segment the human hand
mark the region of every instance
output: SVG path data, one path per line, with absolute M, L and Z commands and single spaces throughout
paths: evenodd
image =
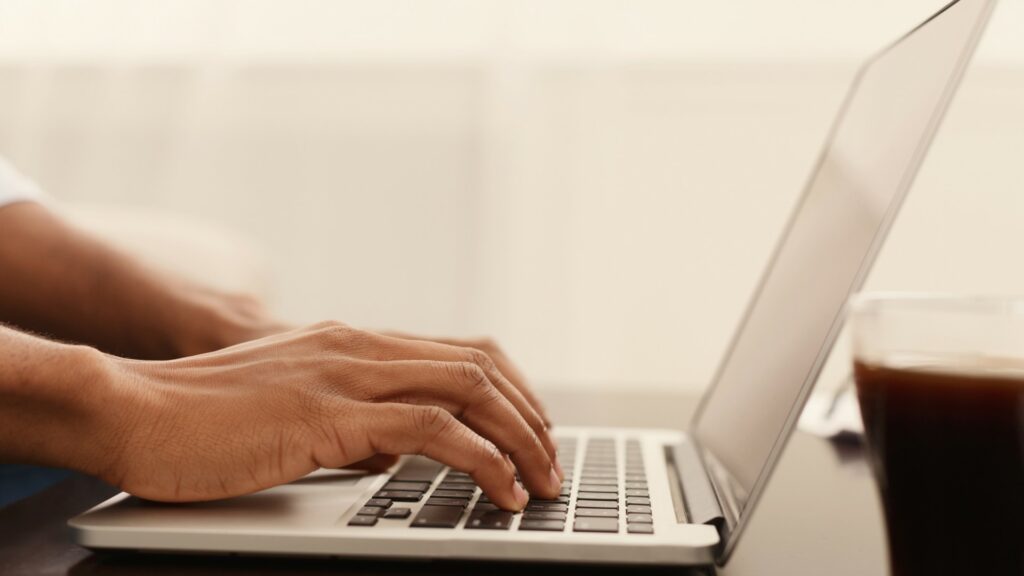
M 421 340 L 410 340 L 358 330 L 336 323 L 326 323 L 275 335 L 203 355 L 168 361 L 152 362 L 108 357 L 111 364 L 107 373 L 121 396 L 116 433 L 99 436 L 114 439 L 94 458 L 93 473 L 137 496 L 160 501 L 208 500 L 244 494 L 296 479 L 318 468 L 337 468 L 360 463 L 371 467 L 389 462 L 389 455 L 418 453 L 469 473 L 496 504 L 507 509 L 522 509 L 528 497 L 513 476 L 517 468 L 528 491 L 541 497 L 557 496 L 562 478 L 553 443 L 539 414 L 489 355 L 477 349 Z
M 166 327 L 169 342 L 164 353 L 151 359 L 170 359 L 203 354 L 287 331 L 296 328 L 279 320 L 272 315 L 261 299 L 251 294 L 221 291 L 192 281 L 182 277 L 164 274 L 162 284 L 171 303 L 162 309 L 153 310 L 153 314 L 159 317 L 159 324 Z
M 479 350 L 486 354 L 494 363 L 500 372 L 517 388 L 543 420 L 546 426 L 551 426 L 552 422 L 539 398 L 533 391 L 522 373 L 494 340 L 486 337 L 472 338 L 438 338 L 417 336 L 401 332 L 389 331 L 384 334 L 410 340 L 424 340 L 454 346 Z

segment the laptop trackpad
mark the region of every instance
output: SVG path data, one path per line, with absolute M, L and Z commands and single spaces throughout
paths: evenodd
M 331 527 L 352 506 L 362 502 L 365 491 L 381 476 L 357 471 L 339 470 L 319 470 L 296 481 L 244 496 L 207 502 L 185 503 L 160 503 L 129 497 L 90 514 L 90 522 L 94 524 L 151 526 L 169 530 L 182 529 L 253 529 L 289 526 L 306 528 Z

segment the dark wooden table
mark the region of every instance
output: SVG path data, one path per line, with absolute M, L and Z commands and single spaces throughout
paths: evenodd
M 838 449 L 829 443 L 797 432 L 790 443 L 764 497 L 728 566 L 717 572 L 726 575 L 793 575 L 866 576 L 886 574 L 884 534 L 878 501 L 865 463 L 858 448 Z M 71 543 L 65 528 L 66 520 L 116 492 L 93 479 L 75 476 L 36 496 L 0 510 L 0 576 L 30 575 L 229 574 L 461 574 L 518 575 L 527 570 L 535 574 L 636 574 L 641 568 L 604 568 L 545 565 L 483 564 L 443 562 L 382 562 L 306 559 L 181 556 L 126 553 L 94 554 Z M 696 399 L 691 396 L 648 393 L 594 393 L 565 391 L 546 394 L 554 418 L 560 423 L 683 428 Z M 644 573 L 681 574 L 688 572 L 680 569 L 643 569 Z M 693 574 L 707 574 L 707 570 L 692 570 Z

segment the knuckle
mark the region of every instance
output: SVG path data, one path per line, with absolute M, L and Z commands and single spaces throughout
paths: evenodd
M 314 323 L 310 328 L 317 331 L 326 331 L 334 329 L 341 327 L 346 327 L 346 325 L 342 323 L 335 320 L 328 320 Z
M 434 375 L 439 378 L 443 378 L 447 377 L 447 380 L 459 381 L 460 377 L 457 367 L 455 367 L 449 362 L 441 360 L 428 360 L 424 366 L 424 371 Z
M 333 350 L 341 350 L 353 352 L 371 349 L 378 345 L 377 336 L 370 332 L 354 328 L 348 325 L 332 321 L 324 324 L 317 333 L 319 338 L 324 342 L 326 347 Z
M 481 438 L 480 442 L 481 446 L 481 451 L 485 460 L 489 461 L 488 464 L 493 466 L 496 462 L 500 464 L 500 468 L 504 468 L 505 462 L 501 453 L 495 444 L 485 439 Z
M 374 348 L 377 344 L 376 337 L 373 333 L 361 330 L 345 327 L 335 331 L 334 337 L 338 339 L 344 348 L 349 351 L 361 351 Z
M 323 342 L 328 348 L 335 348 L 337 344 L 344 340 L 352 330 L 349 326 L 335 321 L 324 321 L 313 326 L 312 334 L 319 342 Z
M 485 438 L 477 436 L 470 439 L 469 447 L 472 455 L 472 463 L 467 471 L 477 479 L 480 484 L 480 474 L 484 471 L 490 471 L 492 472 L 507 469 L 507 464 L 501 452 L 496 445 Z
M 484 370 L 475 364 L 466 363 L 463 368 L 464 374 L 462 381 L 466 389 L 465 391 L 467 399 L 472 403 L 482 404 L 496 399 L 497 391 L 488 377 Z
M 321 382 L 314 382 L 309 385 L 297 387 L 294 392 L 297 396 L 296 403 L 303 421 L 312 421 L 319 422 L 329 420 L 334 410 L 334 405 L 338 400 L 337 396 L 329 386 Z
M 486 371 L 492 371 L 496 369 L 495 365 L 490 355 L 478 348 L 467 348 L 465 353 L 468 361 L 478 366 Z
M 471 362 L 460 362 L 449 365 L 453 373 L 453 379 L 459 382 L 466 383 L 474 386 L 482 384 L 482 381 L 487 381 L 486 372 L 478 365 Z
M 369 401 L 375 401 L 380 392 L 378 375 L 374 362 L 351 358 L 342 357 L 328 363 L 324 363 L 324 381 L 334 395 L 353 398 Z
M 451 417 L 446 411 L 439 407 L 435 406 L 429 406 L 418 409 L 415 413 L 414 425 L 418 432 L 422 434 L 429 434 L 436 437 L 442 433 L 450 423 Z

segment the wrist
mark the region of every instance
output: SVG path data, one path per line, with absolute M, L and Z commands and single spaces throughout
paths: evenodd
M 3 335 L 5 347 L 11 349 L 10 361 L 0 375 L 0 440 L 0 455 L 5 460 L 73 469 L 97 475 L 108 461 L 109 453 L 116 449 L 121 428 L 116 421 L 133 412 L 123 400 L 123 386 L 113 375 L 113 358 L 89 347 L 57 343 L 6 330 Z
M 52 427 L 52 436 L 46 448 L 40 451 L 40 456 L 48 460 L 44 464 L 64 467 L 107 479 L 121 453 L 138 412 L 134 383 L 123 377 L 118 365 L 119 359 L 86 346 L 67 346 L 61 355 L 63 359 L 49 377 L 51 382 L 59 382 L 49 403 L 54 416 L 47 425 Z

